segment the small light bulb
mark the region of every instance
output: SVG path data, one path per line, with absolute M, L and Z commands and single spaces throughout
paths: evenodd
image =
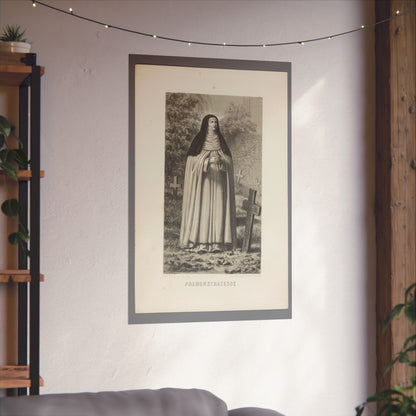
M 104 26 L 106 29 L 109 28 L 108 24 L 105 24 Z
M 192 43 L 188 42 L 188 46 L 191 46 L 191 44 Z
M 154 36 L 152 37 L 156 39 L 158 37 L 156 35 L 152 35 Z
M 264 49 L 266 46 L 264 43 L 263 45 L 262 45 Z
M 400 14 L 400 10 L 396 10 L 396 15 L 399 15 Z
M 226 44 L 227 43 L 223 42 L 223 46 L 226 46 Z
M 33 2 L 32 5 L 34 7 L 36 7 L 36 2 Z
M 361 29 L 364 29 L 365 27 L 365 25 L 361 25 Z
M 328 40 L 331 40 L 332 38 L 332 36 L 330 36 L 329 35 Z
M 303 41 L 298 43 L 301 45 L 304 45 L 304 42 Z
M 72 14 L 73 13 L 73 9 L 71 8 L 69 8 L 69 12 Z

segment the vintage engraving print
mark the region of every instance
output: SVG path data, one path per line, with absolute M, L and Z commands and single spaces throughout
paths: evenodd
M 261 273 L 261 213 L 262 145 L 262 98 L 168 92 L 166 96 L 165 141 L 164 222 L 164 273 L 211 273 L 222 274 Z

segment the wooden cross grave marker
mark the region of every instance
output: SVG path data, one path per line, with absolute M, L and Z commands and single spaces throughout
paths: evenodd
M 182 186 L 178 181 L 178 177 L 176 176 L 174 176 L 173 181 L 169 186 L 173 189 L 173 194 L 176 196 L 178 194 L 178 190 L 180 190 Z
M 256 204 L 255 200 L 257 192 L 256 190 L 249 188 L 249 196 L 248 200 L 243 200 L 243 209 L 247 211 L 246 221 L 245 228 L 243 243 L 242 248 L 242 252 L 248 252 L 250 248 L 251 242 L 253 225 L 254 221 L 254 216 L 259 216 L 261 212 L 261 205 Z
M 238 174 L 235 174 L 236 179 L 236 183 L 239 184 L 241 180 L 244 176 L 241 169 L 240 169 Z

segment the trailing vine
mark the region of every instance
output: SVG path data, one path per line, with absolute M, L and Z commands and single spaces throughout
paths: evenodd
M 26 169 L 30 162 L 27 157 L 26 153 L 22 149 L 22 145 L 20 140 L 15 134 L 15 128 L 6 117 L 0 115 L 0 170 L 3 174 L 3 184 L 8 198 L 1 203 L 1 210 L 7 217 L 18 217 L 22 209 L 20 202 L 15 198 L 11 197 L 7 184 L 8 178 L 16 182 L 18 181 L 18 168 Z M 14 246 L 19 245 L 25 254 L 30 257 L 30 252 L 27 248 L 27 243 L 29 240 L 29 231 L 26 226 L 19 221 L 18 228 L 16 232 L 9 234 L 8 239 L 9 243 Z M 14 147 L 17 141 L 18 147 Z

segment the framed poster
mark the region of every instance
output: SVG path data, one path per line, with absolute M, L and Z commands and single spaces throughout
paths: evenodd
M 138 55 L 129 55 L 129 286 L 128 301 L 129 323 L 148 323 L 291 318 L 291 63 Z

